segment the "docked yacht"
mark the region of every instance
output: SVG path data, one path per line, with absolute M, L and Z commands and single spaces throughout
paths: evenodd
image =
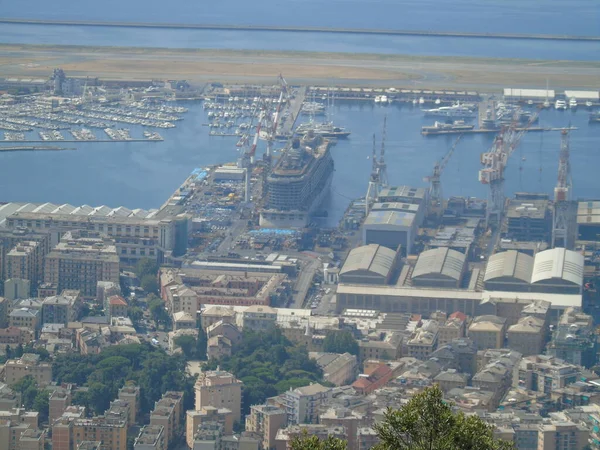
M 567 105 L 565 101 L 563 100 L 556 100 L 555 105 L 555 109 L 558 110 L 565 110 L 567 109 Z
M 569 101 L 569 108 L 574 109 L 576 109 L 578 105 L 576 98 L 572 97 Z
M 423 110 L 425 116 L 432 117 L 460 118 L 473 118 L 477 116 L 474 110 L 467 106 L 458 103 L 451 106 L 445 106 L 437 108 L 431 109 Z

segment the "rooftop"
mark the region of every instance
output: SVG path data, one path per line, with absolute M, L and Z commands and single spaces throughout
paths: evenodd
M 409 227 L 413 225 L 416 216 L 412 213 L 395 211 L 371 211 L 364 222 L 364 226 L 386 226 Z
M 555 279 L 559 279 L 567 283 L 582 286 L 583 280 L 584 257 L 579 253 L 563 248 L 553 248 L 555 249 L 546 250 L 537 254 L 535 258 L 531 280 L 531 283 L 540 283 Z
M 351 250 L 339 274 L 341 276 L 345 275 L 351 272 L 360 271 L 365 271 L 374 272 L 386 278 L 392 269 L 396 256 L 396 252 L 390 249 L 377 244 L 370 244 L 355 248 Z
M 488 281 L 503 278 L 511 278 L 524 283 L 529 283 L 531 279 L 534 263 L 534 258 L 526 254 L 518 252 L 515 250 L 511 250 L 503 252 L 497 253 L 489 258 L 484 277 L 484 281 Z
M 466 260 L 465 254 L 445 247 L 441 247 L 422 252 L 418 258 L 412 274 L 412 279 L 423 277 L 439 275 L 456 280 L 460 280 Z

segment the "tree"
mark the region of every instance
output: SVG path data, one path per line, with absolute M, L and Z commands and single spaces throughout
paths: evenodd
M 35 399 L 38 394 L 37 383 L 31 374 L 21 378 L 21 379 L 12 386 L 13 389 L 21 394 L 21 399 L 22 403 L 26 409 L 31 409 L 33 405 Z
M 359 355 L 359 347 L 358 343 L 350 331 L 343 331 L 341 332 L 328 332 L 323 342 L 323 351 L 334 353 L 349 353 L 353 355 Z
M 151 299 L 149 296 L 148 304 L 148 308 L 153 319 L 155 323 L 156 327 L 158 327 L 160 323 L 166 324 L 169 318 L 165 308 L 164 302 L 159 297 L 154 296 L 153 295 Z
M 315 435 L 309 436 L 305 429 L 301 436 L 297 436 L 292 439 L 291 446 L 291 450 L 347 450 L 347 442 L 337 438 L 330 436 L 325 440 L 321 440 Z
M 147 293 L 157 293 L 158 291 L 158 283 L 156 277 L 156 275 L 152 275 L 148 274 L 149 275 L 144 275 L 141 279 L 141 286 L 143 290 Z
M 207 360 L 207 352 L 208 338 L 206 333 L 201 327 L 199 330 L 198 338 L 196 342 L 195 358 L 201 361 Z
M 132 322 L 135 328 L 138 328 L 141 320 L 143 317 L 143 312 L 141 308 L 137 306 L 133 306 L 128 308 L 128 315 Z
M 175 339 L 174 343 L 181 348 L 182 352 L 187 359 L 191 359 L 195 352 L 196 344 L 196 340 L 193 336 L 187 335 L 182 335 Z
M 50 392 L 46 390 L 39 391 L 34 399 L 32 406 L 33 410 L 39 412 L 39 418 L 41 422 L 47 422 L 49 415 L 49 400 Z
M 148 258 L 142 258 L 137 263 L 135 272 L 139 279 L 141 280 L 144 276 L 149 275 L 156 276 L 158 272 L 158 265 L 156 261 L 152 259 Z
M 6 359 L 11 359 L 12 354 L 12 350 L 10 346 L 7 343 L 5 350 Z
M 385 414 L 383 422 L 373 425 L 380 441 L 375 450 L 451 450 L 455 449 L 470 450 L 501 450 L 514 448 L 511 443 L 495 439 L 493 435 L 493 427 L 487 424 L 477 416 L 466 417 L 462 412 L 454 413 L 450 404 L 444 402 L 442 390 L 436 385 L 414 396 L 405 406 L 398 410 L 388 409 Z

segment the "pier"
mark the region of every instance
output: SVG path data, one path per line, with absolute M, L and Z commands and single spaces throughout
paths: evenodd
M 300 114 L 301 108 L 306 96 L 307 90 L 307 86 L 301 86 L 297 91 L 293 99 L 282 108 L 278 117 L 277 132 L 277 138 L 286 138 L 292 135 L 293 128 Z M 286 116 L 285 112 L 290 113 Z
M 0 152 L 11 152 L 34 151 L 56 151 L 77 150 L 74 148 L 68 148 L 52 146 L 41 147 L 39 146 L 20 146 L 4 147 L 0 146 Z
M 188 24 L 158 23 L 123 22 L 56 20 L 45 20 L 10 18 L 0 18 L 0 23 L 11 24 L 45 25 L 111 27 L 175 29 L 185 29 L 208 30 L 273 32 L 322 33 L 351 34 L 401 36 L 421 36 L 467 38 L 512 39 L 545 40 L 580 41 L 587 41 L 600 42 L 600 36 L 553 35 L 543 34 L 497 33 L 442 32 L 440 31 L 379 29 L 312 27 L 251 25 Z
M 429 131 L 423 131 L 420 133 L 424 136 L 449 135 L 463 134 L 464 135 L 491 134 L 498 133 L 501 129 L 476 129 L 472 130 L 451 130 Z M 577 130 L 577 127 L 562 128 L 546 127 L 531 127 L 527 128 L 516 128 L 517 132 L 521 131 L 532 132 L 545 132 L 554 131 L 573 130 Z
M 88 140 L 64 139 L 62 140 L 4 140 L 0 141 L 0 143 L 105 143 L 128 142 L 162 142 L 164 139 L 129 139 L 125 140 L 119 139 L 102 139 Z

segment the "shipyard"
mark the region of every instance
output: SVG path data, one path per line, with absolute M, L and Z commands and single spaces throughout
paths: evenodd
M 367 8 L 345 0 L 334 6 L 313 0 L 298 5 L 265 0 L 260 19 L 251 15 L 256 6 L 234 0 L 228 4 L 202 5 L 174 0 L 171 4 L 97 5 L 71 10 L 60 0 L 52 7 L 32 0 L 31 13 L 9 4 L 0 21 L 0 151 L 0 414 L 6 418 L 0 446 L 9 450 L 297 450 L 335 448 L 340 450 L 465 448 L 531 450 L 600 450 L 600 186 L 600 64 L 592 54 L 599 39 L 587 0 L 541 6 L 529 0 L 509 7 L 499 0 L 478 4 L 384 0 Z

